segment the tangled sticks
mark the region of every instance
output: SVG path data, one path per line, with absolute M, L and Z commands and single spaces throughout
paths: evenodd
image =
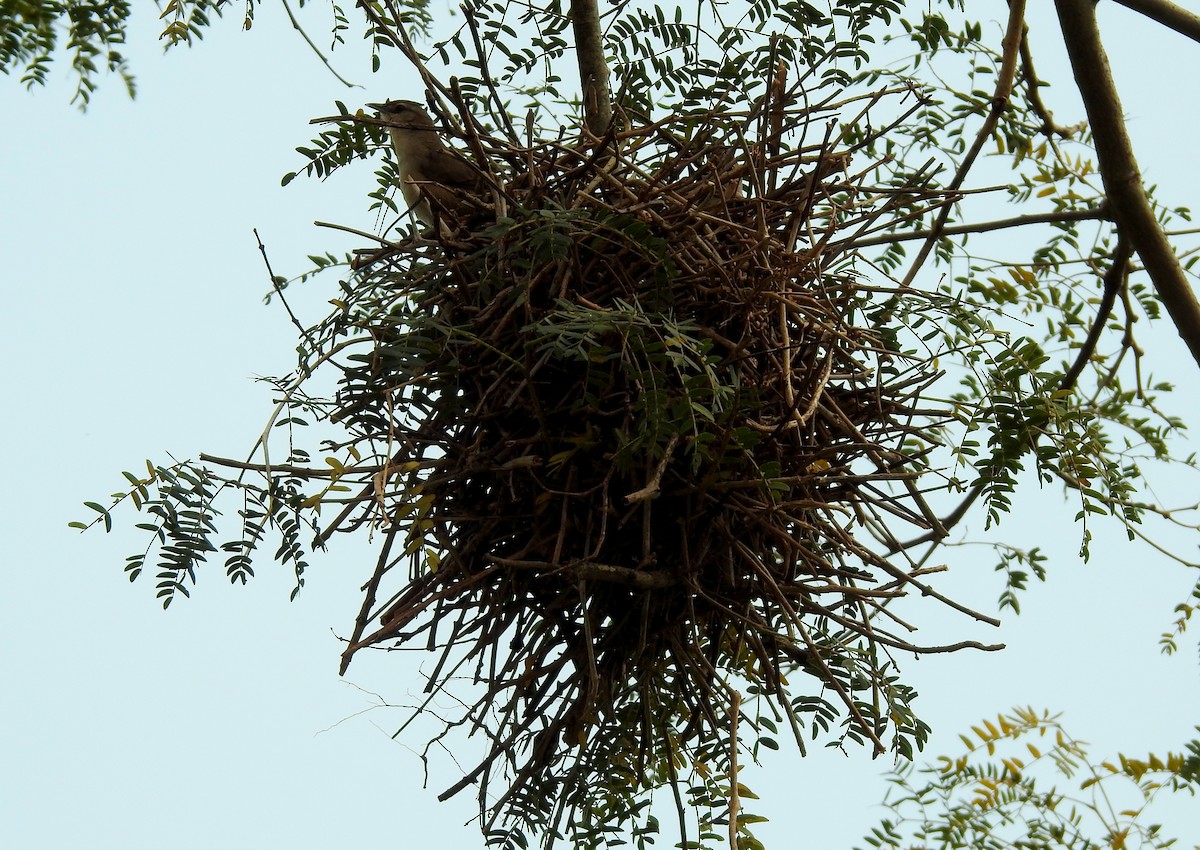
M 378 459 L 363 493 L 326 532 L 374 523 L 385 541 L 342 666 L 362 649 L 424 642 L 439 654 L 426 688 L 435 694 L 466 666 L 481 689 L 456 722 L 486 731 L 489 752 L 444 797 L 478 782 L 488 825 L 504 815 L 552 827 L 619 801 L 623 792 L 675 780 L 688 761 L 728 765 L 741 688 L 772 706 L 742 717 L 762 735 L 768 714 L 787 723 L 801 748 L 806 727 L 827 727 L 844 710 L 843 734 L 885 748 L 905 749 L 925 731 L 907 708 L 911 693 L 890 673 L 889 650 L 922 651 L 893 633 L 887 604 L 913 586 L 929 594 L 918 566 L 885 558 L 902 534 L 937 527 L 920 483 L 942 411 L 921 401 L 936 374 L 929 357 L 902 352 L 902 329 L 883 324 L 910 293 L 860 283 L 850 268 L 853 241 L 845 236 L 897 204 L 929 200 L 919 189 L 874 191 L 849 173 L 850 153 L 717 144 L 715 125 L 686 135 L 661 123 L 578 145 L 504 145 L 472 135 L 472 146 L 496 176 L 493 195 L 470 224 L 377 249 L 354 282 L 345 312 L 326 331 L 330 340 L 361 329 L 372 335 L 372 352 L 344 369 L 336 413 L 358 454 Z M 816 686 L 789 694 L 788 673 L 800 668 Z M 503 792 L 487 789 L 502 774 Z

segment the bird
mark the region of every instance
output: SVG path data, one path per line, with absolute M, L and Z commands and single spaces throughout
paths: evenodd
M 366 104 L 377 111 L 380 121 L 386 124 L 397 163 L 402 194 L 409 208 L 422 223 L 445 235 L 482 205 L 490 184 L 483 172 L 444 144 L 436 126 L 423 107 L 417 102 L 405 100 L 390 100 L 383 103 Z

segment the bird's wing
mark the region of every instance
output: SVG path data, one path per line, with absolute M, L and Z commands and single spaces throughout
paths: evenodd
M 431 161 L 423 171 L 438 182 L 446 186 L 478 191 L 487 184 L 480 170 L 452 152 L 442 149 L 434 152 Z

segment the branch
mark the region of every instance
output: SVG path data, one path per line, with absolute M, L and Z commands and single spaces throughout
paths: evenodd
M 982 483 L 978 482 L 973 485 L 959 505 L 949 514 L 941 520 L 941 530 L 935 529 L 906 542 L 890 545 L 885 552 L 885 557 L 926 543 L 937 542 L 945 538 L 948 532 L 958 524 L 966 515 L 970 508 L 982 493 L 983 489 Z
M 336 79 L 348 88 L 363 87 L 352 83 L 342 77 L 333 67 L 327 58 L 315 44 L 300 25 L 288 3 L 284 0 L 282 4 L 293 27 Z
M 1143 15 L 1194 41 L 1200 42 L 1200 17 L 1179 6 L 1165 0 L 1115 0 L 1118 4 Z
M 583 98 L 585 123 L 589 131 L 596 136 L 602 136 L 608 131 L 612 118 L 611 92 L 609 82 L 609 71 L 603 50 L 603 42 L 597 0 L 571 0 L 570 6 Z
M 647 571 L 583 560 L 563 564 L 506 558 L 489 554 L 484 556 L 487 561 L 501 566 L 518 569 L 527 569 L 547 573 L 568 573 L 577 579 L 602 581 L 620 584 L 642 590 L 648 590 L 673 586 L 679 583 L 679 577 L 665 570 Z
M 387 530 L 384 542 L 371 578 L 367 583 L 362 605 L 351 636 L 341 658 L 338 674 L 344 676 L 353 655 L 358 646 L 375 604 L 379 584 L 389 567 L 390 552 L 400 527 L 399 523 L 393 523 Z
M 375 474 L 388 468 L 380 465 L 372 466 L 362 465 L 346 466 L 339 470 L 328 468 L 306 467 L 290 465 L 271 465 L 238 460 L 201 453 L 198 458 L 202 462 L 229 468 L 257 472 L 265 476 L 271 473 L 279 473 L 307 480 Z M 434 468 L 443 465 L 441 460 L 407 461 L 421 468 Z
M 269 260 L 265 246 L 256 228 L 251 228 L 263 259 L 269 276 L 270 282 L 276 294 L 283 305 L 290 319 L 300 332 L 305 341 L 309 344 L 310 351 L 315 351 L 318 347 L 310 335 L 309 330 L 302 325 L 285 298 L 280 282 L 281 278 L 277 277 L 274 273 Z
M 462 12 L 470 30 L 479 64 L 480 73 L 494 107 L 494 114 L 498 115 L 508 133 L 509 140 L 514 144 L 519 145 L 520 139 L 509 118 L 505 103 L 491 74 L 488 59 L 488 55 L 479 32 L 478 24 L 475 13 L 471 5 L 463 2 L 459 7 Z
M 1010 0 L 1010 13 L 1002 43 L 1003 51 L 989 112 L 978 132 L 972 145 L 961 162 L 954 178 L 945 189 L 946 194 L 952 194 L 961 187 L 985 144 L 990 140 L 1002 114 L 1008 109 L 1012 92 L 1024 30 L 1025 0 Z M 952 211 L 952 205 L 945 205 L 934 222 L 929 235 L 900 285 L 906 290 L 916 277 L 934 248 Z
M 732 850 L 739 850 L 738 833 L 738 815 L 740 808 L 738 780 L 738 765 L 737 760 L 739 740 L 737 734 L 737 728 L 740 712 L 740 695 L 736 690 L 732 690 L 731 704 L 729 710 L 730 721 L 729 742 L 729 761 L 728 778 L 729 782 L 728 821 L 729 845 Z
M 1154 285 L 1157 293 L 1196 362 L 1200 365 L 1200 306 L 1168 239 L 1159 224 L 1147 195 L 1125 126 L 1121 106 L 1096 24 L 1094 0 L 1055 0 L 1064 40 L 1094 137 L 1100 173 L 1120 232 L 1131 241 Z
M 416 68 L 428 93 L 436 91 L 445 96 L 449 91 L 428 69 L 400 22 L 404 20 L 402 13 L 390 0 L 384 0 L 388 12 L 391 16 L 391 21 L 398 22 L 394 28 L 371 0 L 356 0 L 355 4 L 364 14 L 373 30 L 376 43 L 392 44 Z
M 1020 47 L 1020 55 L 1028 101 L 1033 110 L 1043 121 L 1043 131 L 1049 136 L 1056 135 L 1065 139 L 1073 138 L 1078 132 L 1086 127 L 1085 122 L 1069 127 L 1062 127 L 1056 124 L 1050 111 L 1041 100 L 1039 89 L 1041 84 L 1037 76 L 1028 39 L 1028 25 L 1023 32 Z
M 1100 306 L 1087 338 L 1079 351 L 1075 361 L 1060 382 L 1060 389 L 1064 390 L 1073 389 L 1078 378 L 1094 352 L 1100 336 L 1112 311 L 1117 295 L 1126 276 L 1131 252 L 1128 241 L 1120 237 L 1114 253 L 1112 264 L 1103 279 L 1103 292 Z
M 1055 224 L 1064 222 L 1111 219 L 1112 215 L 1107 205 L 1102 205 L 1079 210 L 1020 215 L 1004 219 L 944 227 L 938 232 L 938 236 L 948 236 L 969 233 L 980 233 L 1015 227 L 1039 224 Z M 862 239 L 851 237 L 847 242 L 858 248 L 928 238 L 935 233 L 932 229 L 919 231 L 887 233 Z M 839 247 L 845 243 L 833 243 Z

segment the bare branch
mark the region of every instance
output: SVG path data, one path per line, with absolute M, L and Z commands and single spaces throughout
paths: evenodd
M 309 47 L 336 79 L 348 88 L 362 88 L 362 86 L 348 81 L 337 72 L 324 54 L 311 39 L 296 18 L 292 9 L 287 2 L 283 0 L 282 4 L 293 28 L 298 32 Z
M 946 227 L 942 228 L 938 235 L 945 236 L 985 232 L 1037 224 L 1052 224 L 1064 222 L 1111 219 L 1111 212 L 1105 204 L 1101 206 L 1072 211 L 1020 215 L 1005 219 Z M 848 242 L 856 249 L 875 245 L 895 243 L 928 238 L 935 233 L 932 229 L 919 231 L 888 233 L 861 239 L 852 237 Z M 835 247 L 841 248 L 845 243 L 834 243 Z
M 1056 0 L 1063 37 L 1094 136 L 1101 176 L 1120 230 L 1133 244 L 1163 303 L 1195 360 L 1200 364 L 1200 306 L 1168 239 L 1158 222 L 1146 192 L 1125 126 L 1122 109 L 1096 23 L 1094 2 L 1090 0 Z
M 1177 5 L 1166 0 L 1114 0 L 1120 5 L 1144 15 L 1178 33 L 1200 43 L 1200 17 Z
M 1056 135 L 1065 139 L 1074 137 L 1078 132 L 1086 127 L 1086 123 L 1065 127 L 1060 126 L 1054 122 L 1052 114 L 1042 101 L 1039 90 L 1040 84 L 1033 62 L 1032 52 L 1029 45 L 1029 33 L 1027 25 L 1022 35 L 1020 46 L 1020 54 L 1024 81 L 1030 106 L 1043 121 L 1042 131 L 1049 136 Z
M 1122 238 L 1118 242 L 1111 266 L 1104 277 L 1102 300 L 1095 319 L 1087 337 L 1078 354 L 1074 363 L 1060 382 L 1060 389 L 1073 389 L 1078 377 L 1094 352 L 1101 333 L 1112 311 L 1118 293 L 1127 273 L 1131 250 L 1128 241 Z
M 1003 55 L 988 115 L 976 135 L 974 143 L 963 159 L 953 180 L 944 190 L 948 193 L 953 193 L 962 186 L 984 145 L 991 137 L 1000 117 L 1009 105 L 1024 28 L 1025 0 L 1010 0 L 1010 14 L 1003 42 Z M 954 207 L 948 205 L 942 208 L 925 242 L 902 282 L 903 288 L 910 286 L 935 246 Z
M 612 109 L 608 67 L 604 56 L 601 26 L 596 0 L 571 0 L 571 15 L 581 83 L 586 126 L 593 135 L 601 136 L 608 131 L 612 118 Z

